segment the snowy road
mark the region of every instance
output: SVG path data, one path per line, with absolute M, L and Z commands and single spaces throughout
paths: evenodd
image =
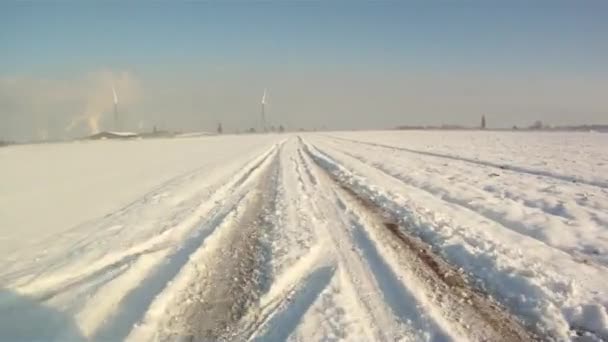
M 139 164 L 140 171 L 126 174 L 148 175 L 147 184 L 157 183 L 147 194 L 144 185 L 129 195 L 114 191 L 130 183 L 117 184 L 101 197 L 127 204 L 84 215 L 77 224 L 53 225 L 38 240 L 23 213 L 29 212 L 26 198 L 14 193 L 28 182 L 13 168 L 1 175 L 16 182 L 13 190 L 0 192 L 0 201 L 16 204 L 2 227 L 5 241 L 18 240 L 20 233 L 5 227 L 9 224 L 26 226 L 21 234 L 31 241 L 2 250 L 0 278 L 0 340 L 155 340 L 316 341 L 320 340 L 447 341 L 608 340 L 608 173 L 600 173 L 607 167 L 608 155 L 596 146 L 607 142 L 605 137 L 563 138 L 584 141 L 594 159 L 580 158 L 580 150 L 562 151 L 560 158 L 577 160 L 568 168 L 548 150 L 545 161 L 531 164 L 523 153 L 513 153 L 522 137 L 500 136 L 503 141 L 473 155 L 444 148 L 451 143 L 419 146 L 421 138 L 444 133 L 427 132 L 409 142 L 402 132 L 250 136 L 246 137 L 211 137 L 180 142 L 120 142 L 117 148 L 157 148 L 164 143 L 176 145 Z M 159 158 L 185 159 L 187 166 L 158 170 Z M 0 151 L 0 161 L 18 160 L 26 151 L 17 148 Z M 77 180 L 79 190 L 99 183 Z M 76 150 L 108 148 L 97 146 L 76 146 Z M 447 137 L 456 144 L 466 140 L 461 136 Z M 137 183 L 134 176 L 123 181 Z M 192 161 L 205 156 L 205 162 Z

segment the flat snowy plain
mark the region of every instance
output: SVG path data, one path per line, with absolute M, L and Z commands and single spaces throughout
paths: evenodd
M 415 341 L 498 341 L 543 340 L 608 341 L 608 134 L 580 133 L 390 131 L 224 136 L 159 140 L 98 141 L 4 147 L 0 151 L 0 340 L 115 341 L 182 340 L 289 341 L 348 340 Z

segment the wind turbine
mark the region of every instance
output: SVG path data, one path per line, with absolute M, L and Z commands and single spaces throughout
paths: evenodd
M 114 130 L 118 132 L 119 131 L 118 116 L 118 98 L 114 85 L 112 85 L 112 89 L 114 106 Z
M 267 131 L 266 122 L 265 112 L 266 96 L 266 89 L 264 89 L 263 95 L 261 101 L 261 130 L 262 132 L 266 132 Z

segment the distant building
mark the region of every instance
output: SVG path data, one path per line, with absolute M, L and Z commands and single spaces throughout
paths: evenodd
M 93 140 L 116 139 L 128 139 L 137 138 L 138 134 L 130 132 L 115 132 L 103 131 L 105 132 L 100 132 L 87 137 L 86 138 L 86 139 Z

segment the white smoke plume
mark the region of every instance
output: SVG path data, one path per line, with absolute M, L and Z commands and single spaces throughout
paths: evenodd
M 106 71 L 89 74 L 88 78 L 91 85 L 90 90 L 85 94 L 86 98 L 84 110 L 81 115 L 75 116 L 69 124 L 65 128 L 66 131 L 70 131 L 77 126 L 84 122 L 87 126 L 90 134 L 94 134 L 100 132 L 101 128 L 101 123 L 103 116 L 112 112 L 114 104 L 118 104 L 117 88 L 121 93 L 123 106 L 136 101 L 139 96 L 140 88 L 136 79 L 128 72 L 121 72 L 117 73 Z

